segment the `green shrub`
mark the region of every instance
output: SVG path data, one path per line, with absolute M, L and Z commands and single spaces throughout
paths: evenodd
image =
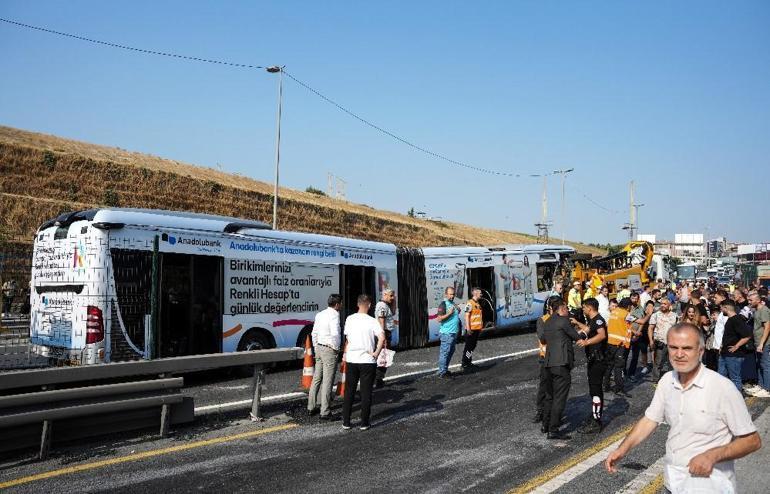
M 117 193 L 113 189 L 109 188 L 104 191 L 103 198 L 103 202 L 106 206 L 115 207 L 119 206 L 119 198 Z
M 43 159 L 42 161 L 44 165 L 50 169 L 52 169 L 55 167 L 57 160 L 56 155 L 52 152 L 48 150 L 47 150 L 43 152 Z
M 305 189 L 305 192 L 321 196 L 326 196 L 325 192 L 319 189 L 310 186 Z

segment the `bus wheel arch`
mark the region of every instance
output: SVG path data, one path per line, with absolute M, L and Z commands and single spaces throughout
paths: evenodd
M 305 347 L 307 337 L 311 334 L 313 328 L 313 324 L 308 324 L 302 328 L 297 337 L 296 346 L 301 348 Z
M 276 342 L 274 336 L 268 331 L 263 328 L 255 327 L 247 330 L 241 338 L 237 346 L 238 351 L 244 351 L 265 349 L 276 348 Z

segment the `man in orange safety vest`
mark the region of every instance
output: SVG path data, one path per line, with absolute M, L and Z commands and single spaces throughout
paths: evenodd
M 465 371 L 476 367 L 472 362 L 472 355 L 477 345 L 478 338 L 484 326 L 482 305 L 480 303 L 482 296 L 481 288 L 472 288 L 472 297 L 465 306 L 465 322 L 467 330 L 462 360 L 462 367 Z

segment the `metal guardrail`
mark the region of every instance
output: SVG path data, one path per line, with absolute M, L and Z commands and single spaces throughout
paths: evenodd
M 167 434 L 170 421 L 171 405 L 182 403 L 185 398 L 178 391 L 183 385 L 183 379 L 168 377 L 175 374 L 238 366 L 254 366 L 254 386 L 250 417 L 252 421 L 263 420 L 260 412 L 261 390 L 264 379 L 264 366 L 276 362 L 297 360 L 304 351 L 296 347 L 285 349 L 259 350 L 244 352 L 176 357 L 156 360 L 124 362 L 80 367 L 56 368 L 6 372 L 0 375 L 0 393 L 4 394 L 18 390 L 42 387 L 42 391 L 24 392 L 0 397 L 0 430 L 42 422 L 42 429 L 39 458 L 45 458 L 50 448 L 53 421 L 161 406 L 160 436 Z M 58 385 L 67 385 L 125 378 L 135 376 L 156 376 L 156 379 L 112 384 L 101 384 L 63 389 L 54 389 Z

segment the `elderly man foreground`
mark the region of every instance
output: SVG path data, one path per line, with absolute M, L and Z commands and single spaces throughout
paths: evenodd
M 698 492 L 737 492 L 734 461 L 761 448 L 761 441 L 741 394 L 729 380 L 701 364 L 705 343 L 697 327 L 687 322 L 673 325 L 667 334 L 668 355 L 674 370 L 664 375 L 659 382 L 654 396 L 645 414 L 621 443 L 606 459 L 605 466 L 610 473 L 617 471 L 617 464 L 632 449 L 643 441 L 663 422 L 670 425 L 666 446 L 664 480 L 667 491 L 675 493 Z

